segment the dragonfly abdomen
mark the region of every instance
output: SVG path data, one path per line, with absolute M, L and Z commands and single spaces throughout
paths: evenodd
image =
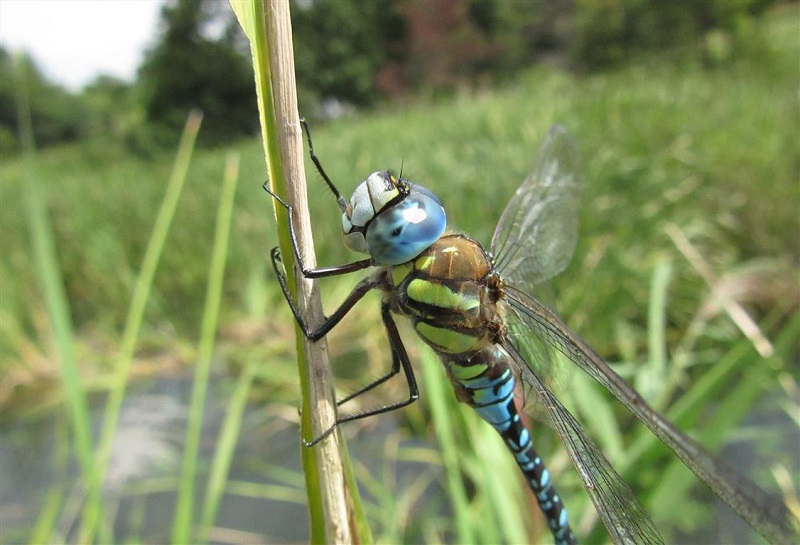
M 537 500 L 558 545 L 578 543 L 568 521 L 567 512 L 552 484 L 549 473 L 533 446 L 530 434 L 521 421 L 514 400 L 515 377 L 511 369 L 511 357 L 501 345 L 505 329 L 496 304 L 498 297 L 492 261 L 479 243 L 463 235 L 448 235 L 442 237 L 412 261 L 389 268 L 392 289 L 387 291 L 390 307 L 396 312 L 408 316 L 419 336 L 434 349 L 444 363 L 459 400 L 471 406 L 478 414 L 498 431 L 514 456 Z
M 550 474 L 534 447 L 529 432 L 522 423 L 514 401 L 515 377 L 510 366 L 510 357 L 500 344 L 490 344 L 469 357 L 451 357 L 440 353 L 460 401 L 470 405 L 481 417 L 498 431 L 518 464 L 536 497 L 557 545 L 576 544 L 577 539 L 570 526 L 566 509 L 552 483 Z

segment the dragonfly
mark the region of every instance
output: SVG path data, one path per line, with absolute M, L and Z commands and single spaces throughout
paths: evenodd
M 530 295 L 541 284 L 562 271 L 571 260 L 577 241 L 578 212 L 582 185 L 576 144 L 566 129 L 556 124 L 549 132 L 532 169 L 501 214 L 488 251 L 477 241 L 461 233 L 447 231 L 446 213 L 440 199 L 429 189 L 386 171 L 375 171 L 359 184 L 348 202 L 327 175 L 315 153 L 307 123 L 302 121 L 312 162 L 334 196 L 341 211 L 344 243 L 348 248 L 370 256 L 344 265 L 314 269 L 303 266 L 294 226 L 294 209 L 264 184 L 264 189 L 286 210 L 294 256 L 304 278 L 314 279 L 369 270 L 335 311 L 314 328 L 307 324 L 291 295 L 282 256 L 277 246 L 270 256 L 285 299 L 304 335 L 314 342 L 326 336 L 369 291 L 382 292 L 381 316 L 391 350 L 392 368 L 381 377 L 336 403 L 340 405 L 374 388 L 400 373 L 405 377 L 409 397 L 364 412 L 337 417 L 336 424 L 305 445 L 313 446 L 343 423 L 398 409 L 417 401 L 419 394 L 412 366 L 394 317 L 408 318 L 415 332 L 438 355 L 458 398 L 499 432 L 534 494 L 556 544 L 570 545 L 578 542 L 567 511 L 519 413 L 513 393 L 520 379 L 549 417 L 614 543 L 653 544 L 663 542 L 657 527 L 629 487 L 552 391 L 542 373 L 558 351 L 607 389 L 746 522 L 773 544 L 798 542 L 796 521 L 786 505 L 676 428 L 655 410 L 549 308 Z

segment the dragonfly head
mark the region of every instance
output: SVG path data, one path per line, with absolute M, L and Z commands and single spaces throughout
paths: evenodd
M 440 200 L 428 189 L 398 178 L 386 171 L 379 171 L 373 173 L 357 187 L 343 213 L 342 222 L 345 246 L 355 251 L 369 254 L 376 265 L 397 265 L 411 260 L 436 241 L 444 232 L 446 225 L 446 216 Z

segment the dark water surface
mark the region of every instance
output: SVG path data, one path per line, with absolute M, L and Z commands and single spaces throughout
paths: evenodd
M 105 487 L 106 509 L 116 512 L 114 532 L 118 542 L 139 539 L 146 542 L 167 542 L 170 538 L 176 498 L 175 487 L 179 475 L 191 384 L 191 378 L 170 378 L 139 385 L 131 390 L 123 407 Z M 308 526 L 299 456 L 300 446 L 296 425 L 269 414 L 269 409 L 254 406 L 247 410 L 228 480 L 252 483 L 272 483 L 286 487 L 286 480 L 296 484 L 296 502 L 226 493 L 222 499 L 212 540 L 219 543 L 268 543 L 307 542 Z M 82 495 L 78 480 L 80 468 L 64 447 L 68 421 L 65 413 L 50 413 L 31 420 L 4 423 L 0 433 L 0 543 L 27 543 L 50 489 L 61 487 L 66 491 L 66 504 L 60 512 L 58 528 L 62 536 L 72 539 L 79 523 Z M 208 469 L 228 401 L 222 391 L 212 391 L 221 382 L 212 380 L 204 417 L 195 504 L 201 506 Z M 102 419 L 103 403 L 98 403 L 94 409 L 95 436 Z

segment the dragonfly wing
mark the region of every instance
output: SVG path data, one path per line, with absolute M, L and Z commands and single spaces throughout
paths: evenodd
M 497 269 L 504 278 L 523 289 L 527 290 L 561 272 L 570 261 L 576 244 L 578 231 L 578 213 L 582 182 L 579 173 L 579 159 L 576 145 L 564 127 L 556 124 L 549 132 L 531 173 L 520 186 L 502 214 L 492 239 L 491 252 L 497 259 Z
M 530 296 L 512 287 L 504 286 L 504 299 L 513 310 L 514 318 L 522 321 L 532 333 L 545 340 L 567 357 L 608 390 L 667 446 L 704 482 L 744 520 L 772 543 L 797 543 L 798 537 L 793 522 L 794 518 L 784 503 L 768 494 L 756 484 L 681 432 L 646 403 L 636 392 L 553 313 Z M 527 373 L 522 369 L 524 378 L 534 381 L 534 389 L 538 380 L 531 371 Z M 549 404 L 555 400 L 545 399 Z
M 544 384 L 535 373 L 531 372 L 526 364 L 527 358 L 522 356 L 513 341 L 505 347 L 518 362 L 523 378 L 532 388 L 542 406 L 546 407 L 551 421 L 562 440 L 597 511 L 615 544 L 656 544 L 664 543 L 652 519 L 622 478 L 613 468 L 602 452 L 582 430 L 577 421 Z

